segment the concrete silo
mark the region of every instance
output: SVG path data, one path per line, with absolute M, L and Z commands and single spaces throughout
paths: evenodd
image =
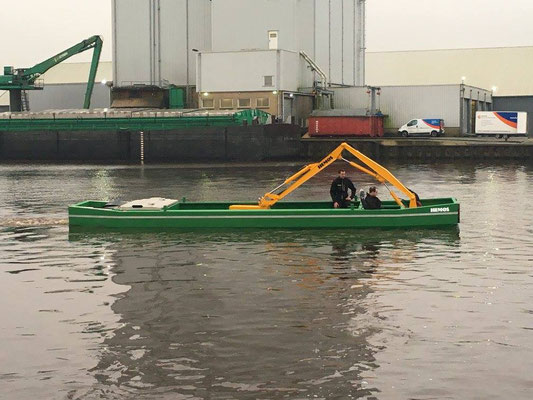
M 330 82 L 334 84 L 364 86 L 365 22 L 365 0 L 212 0 L 212 7 L 213 51 L 233 51 L 267 49 L 275 47 L 282 50 L 297 51 L 305 51 L 328 76 Z M 271 41 L 269 34 L 274 34 L 277 44 Z
M 184 87 L 195 86 L 195 60 L 193 49 L 211 49 L 211 0 L 113 0 L 113 78 L 115 88 L 138 86 L 166 87 L 173 85 Z

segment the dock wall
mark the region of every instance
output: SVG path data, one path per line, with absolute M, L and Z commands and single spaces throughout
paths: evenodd
M 412 140 L 406 139 L 379 139 L 369 140 L 365 139 L 355 140 L 344 140 L 355 148 L 371 158 L 378 160 L 397 159 L 427 161 L 439 160 L 484 159 L 533 159 L 533 141 L 507 141 L 493 139 L 483 140 L 469 140 L 448 138 L 444 139 L 429 138 Z M 319 159 L 340 144 L 343 140 L 335 139 L 303 139 L 302 157 L 308 159 Z
M 292 160 L 300 158 L 301 148 L 300 138 L 302 133 L 298 126 L 290 125 L 259 125 L 255 126 L 203 127 L 169 130 L 146 131 L 142 134 L 138 131 L 45 131 L 41 132 L 31 131 L 20 132 L 0 131 L 0 161 L 35 161 L 116 162 L 135 163 L 141 161 L 141 136 L 143 144 L 144 161 L 153 163 L 162 162 L 232 161 Z
M 145 163 L 220 162 L 244 162 L 309 160 L 318 161 L 344 141 L 376 160 L 401 159 L 429 161 L 441 159 L 533 159 L 533 140 L 518 139 L 506 141 L 490 138 L 485 140 L 458 138 L 424 138 L 414 139 L 392 138 L 366 138 L 354 139 L 332 138 L 309 139 L 301 137 L 302 130 L 296 125 L 281 124 L 277 125 L 267 125 L 219 127 L 200 127 L 169 130 L 146 131 L 142 134 L 138 131 L 117 130 L 113 131 L 26 131 L 20 132 L 0 131 L 0 162 L 22 161 L 75 162 L 103 162 L 136 163 L 141 162 L 141 147 Z

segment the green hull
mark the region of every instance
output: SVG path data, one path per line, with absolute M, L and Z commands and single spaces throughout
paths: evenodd
M 115 208 L 106 208 L 106 202 L 96 201 L 87 201 L 69 207 L 69 227 L 104 228 L 189 229 L 218 229 L 222 228 L 235 229 L 245 228 L 266 229 L 312 229 L 316 228 L 333 229 L 390 228 L 399 227 L 403 228 L 420 227 L 455 226 L 460 222 L 460 204 L 453 198 L 422 200 L 423 206 L 413 209 L 399 207 L 393 202 L 383 202 L 383 208 L 379 210 L 363 210 L 357 202 L 350 209 L 333 209 L 330 202 L 294 202 L 278 203 L 270 210 L 228 210 L 229 206 L 236 203 L 196 203 L 178 202 L 162 210 L 122 210 Z

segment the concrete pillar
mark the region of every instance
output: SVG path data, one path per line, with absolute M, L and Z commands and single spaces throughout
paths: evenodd
M 10 90 L 10 111 L 13 112 L 18 112 L 22 111 L 22 91 L 20 90 Z

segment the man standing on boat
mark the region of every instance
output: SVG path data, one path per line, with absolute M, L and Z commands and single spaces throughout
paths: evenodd
M 334 208 L 348 208 L 351 200 L 355 197 L 356 189 L 354 185 L 350 179 L 346 177 L 346 171 L 342 169 L 338 171 L 340 175 L 332 182 L 330 192 L 331 197 L 333 202 Z M 348 194 L 348 190 L 349 188 L 352 194 Z

